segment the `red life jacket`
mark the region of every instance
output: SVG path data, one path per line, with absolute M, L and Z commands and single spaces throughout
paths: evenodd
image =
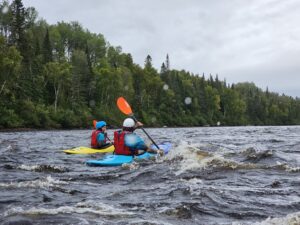
M 94 148 L 98 148 L 103 146 L 100 146 L 97 140 L 97 138 L 98 134 L 102 132 L 101 130 L 95 130 L 92 132 L 91 139 L 91 147 Z M 108 143 L 107 142 L 107 135 L 108 134 L 104 133 L 105 137 L 104 144 Z
M 129 147 L 127 146 L 125 146 L 125 135 L 131 132 L 125 131 L 115 131 L 114 134 L 114 138 L 115 154 L 120 155 L 133 155 L 137 153 L 136 151 L 131 151 Z

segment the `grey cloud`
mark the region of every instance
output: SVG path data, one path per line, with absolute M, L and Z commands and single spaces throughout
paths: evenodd
M 102 0 L 87 0 L 83 3 L 79 0 L 53 0 L 49 3 L 45 1 L 31 0 L 23 0 L 26 6 L 33 5 L 50 24 L 61 20 L 70 21 L 78 21 L 92 32 L 103 34 L 112 45 L 120 45 L 124 51 L 132 54 L 135 62 L 143 65 L 145 58 L 149 53 L 152 57 L 155 67 L 159 69 L 168 52 L 172 68 L 189 70 L 194 73 L 219 74 L 220 79 L 226 78 L 229 82 L 253 81 L 263 88 L 268 86 L 270 90 L 289 93 L 294 96 L 300 96 L 300 89 L 296 91 L 300 83 L 297 77 L 300 71 L 298 59 L 300 55 L 300 28 L 298 24 L 300 20 L 300 2 L 296 0 L 283 1 L 279 0 L 255 0 L 247 1 L 233 0 L 229 1 L 209 0 L 162 0 L 154 0 L 150 1 L 140 0 L 112 0 L 108 1 Z

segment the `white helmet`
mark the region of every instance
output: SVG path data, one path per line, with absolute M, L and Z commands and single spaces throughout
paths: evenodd
M 135 121 L 131 118 L 126 118 L 123 123 L 123 127 L 127 127 L 130 128 L 135 126 Z

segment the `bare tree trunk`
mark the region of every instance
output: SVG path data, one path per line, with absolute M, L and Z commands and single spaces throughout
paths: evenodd
M 54 86 L 55 96 L 55 103 L 54 101 L 55 112 L 56 114 L 57 108 L 58 99 L 59 91 L 59 84 L 57 88 Z
M 0 92 L 0 96 L 1 94 L 4 89 L 6 82 L 5 80 L 2 86 Z

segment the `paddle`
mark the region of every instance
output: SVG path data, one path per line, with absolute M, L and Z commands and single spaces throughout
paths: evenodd
M 138 121 L 134 115 L 132 111 L 131 107 L 128 103 L 123 97 L 119 97 L 117 100 L 117 105 L 120 110 L 120 111 L 129 116 L 133 118 L 133 119 L 136 123 Z M 155 142 L 145 130 L 142 126 L 141 128 L 143 131 L 152 142 L 157 148 L 158 149 L 159 149 L 158 145 Z

